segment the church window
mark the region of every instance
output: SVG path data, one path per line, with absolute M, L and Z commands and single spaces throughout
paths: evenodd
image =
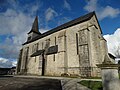
M 88 40 L 88 30 L 86 29 L 82 30 L 80 30 L 79 33 L 79 52 L 80 64 L 83 65 L 88 65 L 89 63 L 89 53 Z
M 35 63 L 36 61 L 36 56 L 35 58 Z
M 55 46 L 56 44 L 56 36 L 55 38 Z
M 53 56 L 53 60 L 55 61 L 55 53 Z
M 83 29 L 85 30 L 80 30 L 79 33 L 79 43 L 80 45 L 87 44 L 87 39 L 88 33 L 87 29 Z
M 89 62 L 89 58 L 88 45 L 81 45 L 79 48 L 80 59 L 81 61 L 80 60 L 81 65 L 84 64 L 88 64 Z
M 39 43 L 37 43 L 36 46 L 36 52 L 38 49 Z
M 43 41 L 42 43 L 42 50 L 43 48 Z
M 33 54 L 35 50 L 34 49 L 35 46 L 33 44 L 32 48 L 32 52 Z
M 40 55 L 39 58 L 39 68 L 42 68 L 42 55 Z
M 78 48 L 78 34 L 76 32 L 76 43 L 77 55 L 79 51 Z
M 31 38 L 31 36 L 29 36 L 28 39 L 29 41 Z
M 46 42 L 44 49 L 47 49 L 50 45 L 50 39 L 47 39 Z
M 36 52 L 38 49 L 38 45 L 40 44 L 37 43 L 33 45 L 32 48 L 32 53 Z

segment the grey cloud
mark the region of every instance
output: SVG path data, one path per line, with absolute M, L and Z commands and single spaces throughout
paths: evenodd
M 120 28 L 119 28 L 112 34 L 103 35 L 105 36 L 103 37 L 107 40 L 108 52 L 113 54 L 114 56 L 115 54 L 118 49 L 119 46 L 120 48 Z M 119 51 L 119 53 L 120 53 L 120 52 Z
M 16 11 L 15 9 L 10 8 L 8 9 L 4 12 L 0 13 L 0 21 L 1 19 L 0 26 L 0 35 L 4 36 L 5 35 L 6 37 L 4 41 L 2 39 L 2 42 L 0 44 L 0 57 L 6 58 L 10 59 L 9 58 L 17 59 L 18 58 L 18 54 L 22 44 L 26 41 L 27 35 L 27 33 L 30 29 L 32 25 L 34 18 L 33 16 L 32 18 L 32 13 L 29 13 L 27 14 L 20 10 Z M 33 11 L 31 12 L 36 12 L 38 8 L 35 4 L 35 7 L 34 5 L 30 8 L 29 9 Z
M 5 68 L 10 68 L 14 66 L 16 66 L 16 61 L 11 61 L 7 59 L 3 58 L 0 57 L 0 67 Z
M 8 67 L 12 66 L 11 63 L 15 65 L 16 63 L 16 61 L 10 61 L 10 59 L 12 59 L 16 60 L 18 57 L 19 51 L 21 47 L 22 44 L 26 41 L 27 35 L 27 34 L 31 28 L 36 14 L 40 8 L 41 6 L 40 2 L 36 2 L 29 4 L 24 5 L 26 6 L 20 7 L 19 8 L 19 3 L 17 2 L 11 3 L 13 2 L 7 2 L 13 4 L 12 7 L 13 8 L 6 8 L 8 9 L 4 12 L 1 12 L 0 15 L 0 36 L 5 36 L 4 38 L 4 42 L 1 38 L 0 40 L 1 44 L 0 42 L 0 57 L 5 60 L 7 59 L 6 63 L 2 63 L 1 59 L 0 62 L 0 66 L 2 65 Z M 56 15 L 55 11 L 53 9 L 52 13 L 54 13 Z M 47 31 L 44 29 L 42 29 L 42 32 Z M 8 1 L 10 0 L 6 0 Z
M 111 6 L 102 7 L 98 2 L 98 0 L 89 0 L 85 6 L 84 5 L 84 10 L 88 11 L 89 12 L 96 11 L 96 13 L 99 19 L 101 20 L 107 17 L 113 18 L 118 16 L 120 13 L 120 9 L 111 7 Z M 106 14 L 106 12 L 107 12 L 107 13 Z
M 5 35 L 8 37 L 4 39 L 6 40 L 1 42 L 3 43 L 0 43 L 0 51 L 1 49 L 0 56 L 1 56 L 5 58 L 15 58 L 15 60 L 18 56 L 19 50 L 21 46 L 21 44 L 25 42 L 27 36 L 26 35 L 29 30 L 30 30 L 33 20 L 33 18 L 28 15 L 23 13 L 24 12 L 19 12 L 19 13 L 12 9 L 7 9 L 7 11 L 5 12 L 0 14 L 0 21 L 1 19 L 0 26 L 1 28 L 0 29 L 1 33 L 0 31 L 0 35 Z
M 25 42 L 27 38 L 27 34 L 31 28 L 36 14 L 38 10 L 39 10 L 41 6 L 40 2 L 33 2 L 35 3 L 26 4 L 26 5 L 22 7 L 22 10 L 19 6 L 19 3 L 16 3 L 18 4 L 13 6 L 15 7 L 9 8 L 4 12 L 1 12 L 0 15 L 0 35 L 4 36 L 5 34 L 5 38 L 3 42 L 3 40 L 1 40 L 0 47 L 0 57 L 6 58 L 9 59 L 9 58 L 13 59 L 17 59 L 18 57 L 19 51 L 21 47 L 21 45 Z M 53 11 L 51 12 L 56 14 L 54 10 L 51 10 Z M 27 13 L 25 12 L 27 9 Z
M 120 9 L 116 8 L 116 9 L 112 7 L 108 6 L 107 6 L 100 12 L 99 13 L 101 14 L 98 14 L 99 19 L 101 20 L 107 17 L 113 18 L 118 16 L 120 13 Z M 106 12 L 107 12 L 107 13 L 106 14 Z
M 67 1 L 68 0 L 64 0 L 64 8 L 69 9 L 67 10 L 71 10 L 71 6 L 70 5 Z
M 71 18 L 69 17 L 64 17 L 62 18 L 58 21 L 58 25 L 61 25 L 71 20 Z
M 51 29 L 46 29 L 42 28 L 38 30 L 42 33 L 48 32 L 47 31 Z
M 46 21 L 50 21 L 51 20 L 59 14 L 54 10 L 55 9 L 49 8 L 45 11 L 45 17 Z

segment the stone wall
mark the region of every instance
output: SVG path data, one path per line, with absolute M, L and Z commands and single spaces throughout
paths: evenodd
M 77 75 L 81 76 L 86 74 L 88 76 L 98 76 L 98 74 L 100 71 L 101 70 L 97 69 L 96 64 L 97 64 L 101 63 L 105 53 L 107 53 L 106 50 L 106 41 L 103 39 L 100 28 L 95 17 L 94 17 L 89 20 L 85 22 L 72 26 L 54 33 L 35 41 L 30 43 L 23 46 L 23 50 L 21 62 L 21 73 L 22 71 L 22 70 L 26 69 L 26 73 L 29 74 L 36 74 L 41 75 L 42 69 L 40 66 L 41 62 L 42 62 L 40 58 L 41 55 L 33 57 L 30 56 L 37 50 L 42 50 L 48 48 L 48 47 L 58 45 L 58 52 L 55 54 L 45 55 L 45 75 L 48 75 L 59 76 L 64 73 L 67 73 L 73 75 Z M 29 47 L 28 56 L 26 60 L 25 56 L 26 58 L 26 48 L 27 48 Z

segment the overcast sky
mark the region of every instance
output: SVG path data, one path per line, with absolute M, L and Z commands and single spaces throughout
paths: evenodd
M 18 54 L 21 47 L 21 44 L 25 42 L 27 37 L 27 33 L 29 32 L 35 17 L 37 15 L 39 19 L 39 28 L 40 32 L 44 32 L 56 27 L 57 26 L 74 19 L 93 11 L 97 12 L 96 13 L 105 38 L 107 40 L 108 48 L 109 52 L 114 54 L 115 50 L 115 49 L 120 43 L 120 0 L 0 0 L 0 67 L 9 67 L 14 66 L 18 57 Z

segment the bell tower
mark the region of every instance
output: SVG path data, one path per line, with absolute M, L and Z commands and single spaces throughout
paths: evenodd
M 39 32 L 38 23 L 38 18 L 37 15 L 34 21 L 31 29 L 29 33 L 28 31 L 28 37 L 27 41 L 29 41 L 42 34 Z

